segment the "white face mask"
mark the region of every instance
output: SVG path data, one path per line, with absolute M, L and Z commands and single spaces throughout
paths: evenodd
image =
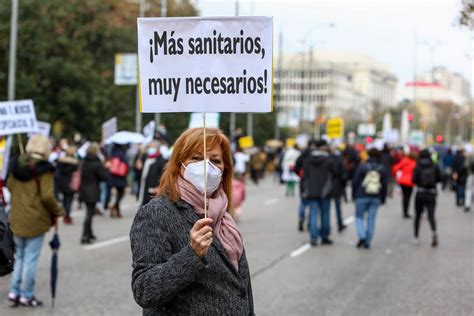
M 204 193 L 204 160 L 201 161 L 189 163 L 186 167 L 183 163 L 183 167 L 185 168 L 184 174 L 184 178 L 192 184 L 202 193 Z M 206 160 L 207 165 L 206 167 L 207 171 L 206 192 L 209 193 L 213 193 L 219 186 L 221 182 L 222 175 L 222 171 L 208 160 Z

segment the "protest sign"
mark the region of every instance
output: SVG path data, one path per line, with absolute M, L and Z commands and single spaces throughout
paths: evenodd
M 206 113 L 206 127 L 219 128 L 220 114 L 218 113 Z M 203 118 L 202 113 L 191 113 L 189 125 L 189 128 L 203 127 Z
M 26 133 L 33 133 L 37 131 L 37 123 L 35 111 L 34 106 L 32 100 L 21 100 L 15 101 L 0 102 L 0 135 L 6 135 Z
M 0 140 L 0 170 L 2 179 L 5 180 L 7 176 L 9 161 L 10 152 L 12 141 L 12 137 L 10 136 L 8 137 L 1 137 Z
M 145 138 L 145 139 L 144 143 L 147 144 L 153 141 L 155 133 L 155 128 L 156 126 L 155 121 L 150 121 L 143 129 L 143 134 Z
M 376 134 L 376 128 L 375 124 L 371 124 L 369 123 L 365 124 L 361 123 L 363 124 L 359 124 L 357 130 L 357 134 L 360 136 L 372 136 Z
M 114 135 L 117 131 L 117 118 L 115 117 L 113 117 L 102 124 L 102 141 L 104 141 Z
M 244 136 L 239 138 L 239 146 L 241 149 L 245 149 L 253 147 L 254 145 L 253 137 L 251 136 Z
M 50 136 L 51 128 L 51 124 L 46 122 L 38 121 L 37 122 L 37 131 L 36 131 L 33 133 L 29 133 L 28 136 L 30 137 L 35 134 L 39 134 L 48 137 Z
M 115 72 L 114 81 L 115 85 L 137 85 L 137 72 L 138 74 L 137 66 L 138 68 L 137 61 L 137 54 L 133 53 L 116 53 L 115 56 L 115 69 L 114 67 Z
M 326 126 L 326 133 L 328 138 L 331 139 L 342 139 L 344 136 L 344 120 L 341 118 L 332 118 L 327 121 Z
M 286 141 L 286 147 L 288 148 L 292 148 L 294 147 L 296 143 L 296 139 L 294 138 L 287 138 Z
M 141 97 L 141 111 L 145 113 L 168 112 L 268 112 L 272 111 L 273 83 L 272 63 L 273 53 L 272 40 L 273 22 L 271 17 L 238 17 L 212 18 L 195 18 L 137 18 L 138 34 L 139 82 Z

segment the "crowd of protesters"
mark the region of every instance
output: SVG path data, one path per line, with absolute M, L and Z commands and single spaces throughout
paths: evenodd
M 31 135 L 22 154 L 12 155 L 6 183 L 2 183 L 1 193 L 2 209 L 8 213 L 8 219 L 16 247 L 14 266 L 8 298 L 14 306 L 24 306 L 35 307 L 44 305 L 35 295 L 35 279 L 37 266 L 45 235 L 51 227 L 56 226 L 60 217 L 65 225 L 75 225 L 72 211 L 74 202 L 84 213 L 83 227 L 79 242 L 84 245 L 90 244 L 97 240 L 93 226 L 93 218 L 98 215 L 102 216 L 108 211 L 111 218 L 122 218 L 121 202 L 127 187 L 131 187 L 140 205 L 145 205 L 155 194 L 170 150 L 164 141 L 154 140 L 147 144 L 117 144 L 103 145 L 82 141 L 76 142 L 62 138 L 55 144 L 44 135 Z
M 421 150 L 410 146 L 376 148 L 376 146 L 352 145 L 332 145 L 325 140 L 310 140 L 304 148 L 294 145 L 285 148 L 282 142 L 261 148 L 255 147 L 243 149 L 239 147 L 238 139 L 233 139 L 232 144 L 234 172 L 231 183 L 232 187 L 233 216 L 237 222 L 242 214 L 246 193 L 247 176 L 257 186 L 268 171 L 273 171 L 280 183 L 286 185 L 285 196 L 294 197 L 299 190 L 299 203 L 296 209 L 298 216 L 297 228 L 300 232 L 309 231 L 309 243 L 313 246 L 334 244 L 331 238 L 330 212 L 334 204 L 338 233 L 343 233 L 347 226 L 344 217 L 343 206 L 351 197 L 355 207 L 355 225 L 358 237 L 357 248 L 370 249 L 374 238 L 378 208 L 394 195 L 396 185 L 401 192 L 401 216 L 405 219 L 413 219 L 413 232 L 414 242 L 418 243 L 419 231 L 422 215 L 426 211 L 432 235 L 432 247 L 438 247 L 439 239 L 436 218 L 436 204 L 439 182 L 442 189 L 454 191 L 454 204 L 470 212 L 474 183 L 474 156 L 469 148 L 431 148 Z M 93 228 L 93 216 L 102 216 L 109 212 L 111 218 L 118 219 L 122 217 L 121 203 L 128 187 L 136 198 L 138 206 L 146 205 L 157 194 L 161 176 L 171 152 L 165 139 L 156 139 L 144 145 L 119 144 L 101 145 L 94 143 L 85 146 L 83 141 L 76 142 L 61 139 L 53 146 L 47 137 L 35 135 L 29 138 L 24 154 L 12 157 L 6 186 L 9 190 L 10 198 L 4 206 L 10 214 L 9 218 L 16 246 L 16 260 L 10 286 L 9 299 L 14 305 L 41 306 L 42 302 L 35 297 L 34 284 L 36 269 L 45 234 L 62 215 L 65 226 L 74 224 L 73 203 L 85 212 L 80 243 L 86 245 L 98 240 Z

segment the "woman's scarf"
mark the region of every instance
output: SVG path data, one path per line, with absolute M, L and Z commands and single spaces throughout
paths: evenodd
M 239 271 L 239 261 L 243 252 L 243 242 L 238 228 L 230 213 L 227 213 L 228 199 L 221 185 L 210 197 L 208 194 L 208 211 L 207 213 L 208 217 L 213 219 L 213 232 L 225 250 L 236 270 Z M 181 199 L 190 204 L 193 208 L 197 215 L 201 218 L 204 216 L 204 199 L 203 194 L 199 191 L 190 183 L 182 178 L 178 178 L 178 187 L 181 197 Z

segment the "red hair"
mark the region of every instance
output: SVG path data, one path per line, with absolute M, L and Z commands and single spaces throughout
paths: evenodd
M 191 128 L 182 133 L 175 143 L 170 158 L 160 179 L 160 184 L 158 190 L 158 195 L 163 195 L 167 197 L 174 203 L 180 199 L 180 194 L 177 185 L 178 179 L 181 175 L 181 171 L 182 163 L 197 154 L 203 154 L 204 142 L 204 128 Z M 230 142 L 220 129 L 214 128 L 206 128 L 206 139 L 207 151 L 211 150 L 217 146 L 221 147 L 224 167 L 222 178 L 222 187 L 229 201 L 228 208 L 231 212 L 232 208 L 232 186 L 233 166 Z

